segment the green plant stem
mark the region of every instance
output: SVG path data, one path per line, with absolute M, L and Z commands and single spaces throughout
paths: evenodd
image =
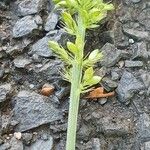
M 77 125 L 78 110 L 79 108 L 80 95 L 81 91 L 80 86 L 82 78 L 83 57 L 84 47 L 85 33 L 85 29 L 83 25 L 82 19 L 79 14 L 78 19 L 78 34 L 75 39 L 80 41 L 79 49 L 80 47 L 80 57 L 77 61 L 76 58 L 73 63 L 71 79 L 71 87 L 70 100 L 69 111 L 68 122 L 67 139 L 66 146 L 66 150 L 75 150 L 76 137 Z
M 78 110 L 79 106 L 80 94 L 80 84 L 81 80 L 82 70 L 81 66 L 76 61 L 75 64 L 73 66 L 72 74 L 74 74 L 73 79 L 72 77 L 71 87 L 70 104 L 69 109 L 68 126 L 67 137 L 66 150 L 75 150 L 76 137 L 77 123 Z

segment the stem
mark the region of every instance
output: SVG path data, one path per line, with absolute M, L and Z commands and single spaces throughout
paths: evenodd
M 66 150 L 75 150 L 76 139 L 77 123 L 78 113 L 80 97 L 81 89 L 80 91 L 80 86 L 82 78 L 83 57 L 84 47 L 85 33 L 85 29 L 82 20 L 82 18 L 79 13 L 78 18 L 78 32 L 76 36 L 76 41 L 77 39 L 80 43 L 79 47 L 80 49 L 80 58 L 76 60 L 76 59 L 74 60 L 72 68 L 71 81 L 71 87 L 70 102 L 69 111 L 68 122 L 67 139 L 66 146 Z
M 73 66 L 72 74 L 74 75 L 72 79 L 71 87 L 70 104 L 69 109 L 68 126 L 67 137 L 66 150 L 75 150 L 76 137 L 77 123 L 78 112 L 80 96 L 80 86 L 82 71 L 81 65 L 76 63 Z

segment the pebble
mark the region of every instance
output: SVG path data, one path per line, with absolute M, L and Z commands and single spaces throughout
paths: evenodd
M 0 69 L 0 77 L 1 79 L 4 75 L 4 69 Z
M 49 84 L 44 84 L 41 91 L 41 94 L 45 96 L 50 96 L 54 91 L 54 86 L 53 86 Z
M 20 140 L 22 136 L 21 132 L 15 132 L 14 135 L 15 138 L 19 140 Z
M 132 44 L 134 44 L 134 40 L 133 39 L 129 39 L 129 43 Z
M 138 3 L 142 1 L 141 0 L 130 0 L 134 3 Z
M 125 63 L 125 67 L 133 68 L 136 67 L 142 67 L 144 65 L 142 61 L 132 61 L 126 60 Z
M 22 57 L 18 57 L 14 59 L 14 63 L 15 67 L 20 68 L 24 68 L 32 62 L 30 61 L 32 60 L 28 59 Z
M 125 28 L 123 30 L 125 34 L 126 34 L 130 37 L 136 40 L 147 39 L 148 39 L 149 35 L 150 34 L 146 31 L 141 31 L 133 29 Z
M 54 13 L 50 13 L 47 19 L 45 26 L 45 31 L 47 31 L 54 30 L 56 25 L 58 21 L 58 15 Z
M 107 102 L 107 98 L 102 98 L 97 101 L 102 105 L 103 105 Z

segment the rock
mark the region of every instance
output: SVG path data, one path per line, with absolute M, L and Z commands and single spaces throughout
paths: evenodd
M 148 142 L 144 142 L 144 149 L 142 150 L 149 150 L 150 148 L 150 141 L 146 141 Z
M 58 15 L 54 13 L 50 13 L 48 17 L 44 28 L 45 28 L 45 31 L 49 31 L 54 30 L 56 25 L 58 21 Z
M 146 71 L 143 72 L 142 70 L 141 74 L 141 78 L 146 88 L 150 87 L 150 72 L 144 72 Z
M 8 150 L 9 149 L 10 150 L 11 145 L 9 143 L 5 143 L 1 145 L 0 146 L 0 150 Z
M 134 3 L 138 3 L 142 1 L 141 0 L 130 0 Z
M 111 67 L 115 65 L 122 57 L 122 51 L 115 48 L 115 46 L 111 44 L 107 43 L 101 48 L 103 49 L 101 49 L 104 56 L 103 55 L 103 59 L 100 63 L 101 65 L 107 67 Z
M 36 140 L 36 142 L 34 143 L 28 148 L 25 150 L 52 150 L 53 146 L 53 137 L 50 136 L 48 140 L 44 141 L 45 140 Z
M 148 114 L 144 113 L 142 114 L 141 114 L 137 123 L 137 127 L 139 135 L 141 139 L 142 140 L 146 140 L 150 138 L 150 118 Z
M 107 98 L 101 98 L 97 101 L 102 105 L 103 105 L 107 102 Z
M 55 146 L 55 150 L 65 150 L 65 141 L 61 139 L 59 143 Z
M 53 55 L 52 52 L 48 46 L 48 41 L 51 40 L 47 37 L 45 37 L 41 39 L 35 43 L 32 47 L 32 52 L 35 53 L 40 56 L 45 57 L 49 57 Z
M 0 133 L 2 134 L 6 134 L 12 132 L 13 130 L 16 125 L 16 123 L 15 125 L 11 119 L 13 119 L 11 117 L 13 116 L 9 114 L 7 115 L 2 115 L 1 118 L 1 124 Z
M 134 40 L 133 39 L 129 39 L 129 43 L 132 44 L 134 44 Z
M 149 17 L 150 12 L 150 8 L 146 7 L 148 8 L 143 9 L 139 15 L 138 14 L 137 19 L 140 23 L 141 24 L 144 26 L 145 26 L 146 30 L 150 31 L 150 15 Z
M 14 114 L 13 118 L 19 122 L 18 126 L 16 127 L 16 131 L 22 132 L 27 130 L 32 129 L 41 125 L 52 122 L 58 120 L 62 118 L 62 113 L 56 109 L 54 107 L 50 101 L 45 97 L 40 95 L 33 92 L 31 93 L 27 91 L 20 91 L 16 97 L 16 99 L 15 97 L 16 103 L 14 109 Z
M 82 146 L 78 147 L 78 149 L 87 150 L 102 150 L 101 146 L 102 147 L 100 140 L 101 142 L 101 139 L 97 138 L 93 138 L 85 144 L 83 145 L 81 142 Z
M 41 94 L 45 96 L 51 96 L 49 95 L 53 94 L 54 90 L 54 86 L 53 86 L 49 84 L 44 84 L 41 90 Z
M 0 102 L 4 102 L 7 98 L 7 95 L 8 97 L 11 92 L 12 88 L 11 84 L 3 84 L 5 85 L 1 85 L 0 88 Z
M 20 132 L 15 132 L 14 135 L 15 138 L 19 140 L 21 139 L 22 135 L 22 133 Z
M 136 39 L 134 40 L 139 40 L 148 39 L 149 37 L 149 35 L 147 31 L 139 31 L 134 29 L 124 28 L 123 29 L 124 33 L 126 34 L 131 38 Z
M 93 138 L 92 143 L 92 150 L 101 150 L 101 146 L 100 139 L 98 138 Z
M 2 67 L 0 70 L 0 79 L 3 77 L 4 73 L 4 69 Z
M 23 143 L 26 145 L 30 145 L 31 141 L 32 141 L 33 135 L 32 133 L 23 133 L 22 136 Z
M 63 130 L 63 132 L 67 130 L 67 123 L 64 123 L 64 124 L 50 125 L 50 128 L 53 132 L 54 133 L 62 132 Z
M 110 79 L 106 77 L 103 78 L 101 83 L 105 90 L 106 89 L 109 93 L 109 91 L 113 91 L 117 86 L 117 83 L 114 81 L 113 81 Z
M 16 38 L 26 36 L 30 34 L 32 34 L 33 30 L 39 30 L 39 22 L 36 21 L 39 21 L 40 17 L 41 16 L 32 17 L 34 16 L 26 16 L 17 21 L 13 29 L 13 37 Z
M 121 23 L 117 21 L 114 25 L 114 45 L 118 48 L 123 49 L 128 47 L 129 45 L 129 40 L 127 36 L 125 36 L 122 30 L 122 23 Z M 126 13 L 127 15 L 127 12 Z
M 114 80 L 118 80 L 120 77 L 119 72 L 118 74 L 117 70 L 112 70 L 111 73 L 111 79 Z
M 31 52 L 32 54 L 36 54 L 43 57 L 47 57 L 54 56 L 54 54 L 53 54 L 51 49 L 49 48 L 48 43 L 49 40 L 58 41 L 61 39 L 62 40 L 63 40 L 62 35 L 64 32 L 62 31 L 50 31 L 50 33 L 46 36 L 35 43 L 32 47 Z
M 34 14 L 38 13 L 42 10 L 46 8 L 46 0 L 23 0 L 23 2 L 22 0 L 18 6 L 18 15 L 23 16 Z
M 134 48 L 133 49 L 133 59 L 135 59 L 142 58 L 143 60 L 148 59 L 148 55 L 147 46 L 145 42 L 140 42 L 136 44 L 138 45 Z
M 18 140 L 14 137 L 13 137 L 10 142 L 11 147 L 10 150 L 24 150 L 23 147 L 23 145 L 22 141 Z
M 125 67 L 133 68 L 136 67 L 142 67 L 144 65 L 142 61 L 132 61 L 126 60 L 125 63 Z
M 125 71 L 122 76 L 120 81 L 118 85 L 118 87 L 116 91 L 118 95 L 118 100 L 122 103 L 129 104 L 131 99 L 135 96 L 134 95 L 142 89 L 144 89 L 144 87 L 143 83 L 139 81 L 129 72 Z
M 14 63 L 15 67 L 20 68 L 24 68 L 31 63 L 31 60 L 23 57 L 18 57 L 14 59 Z

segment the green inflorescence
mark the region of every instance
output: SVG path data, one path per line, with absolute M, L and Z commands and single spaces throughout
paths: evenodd
M 95 28 L 99 26 L 98 24 L 102 19 L 106 17 L 108 11 L 114 8 L 112 4 L 108 3 L 104 3 L 103 0 L 53 0 L 55 4 L 55 8 L 61 10 L 61 17 L 64 24 L 64 28 L 67 33 L 76 37 L 74 42 L 68 41 L 66 44 L 66 49 L 54 41 L 49 41 L 49 46 L 58 57 L 65 62 L 67 66 L 63 73 L 64 79 L 71 82 L 70 105 L 69 109 L 68 126 L 67 135 L 66 150 L 75 150 L 77 121 L 79 102 L 80 98 L 80 94 L 86 92 L 94 85 L 100 82 L 101 77 L 94 75 L 93 67 L 95 63 L 99 61 L 102 57 L 102 53 L 97 49 L 92 51 L 89 55 L 85 57 L 84 55 L 85 39 L 86 29 L 90 29 Z

